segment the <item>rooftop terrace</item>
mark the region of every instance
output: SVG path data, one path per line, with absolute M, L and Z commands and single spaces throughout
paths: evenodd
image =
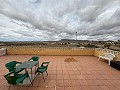
M 45 83 L 41 75 L 37 75 L 34 81 L 33 82 L 33 86 L 31 85 L 24 85 L 22 86 L 22 90 L 120 90 L 120 72 L 117 70 L 108 65 L 108 62 L 103 60 L 102 61 L 98 61 L 98 57 L 85 55 L 83 56 L 74 56 L 69 55 L 65 56 L 43 56 L 39 55 L 40 59 L 39 61 L 40 65 L 43 61 L 50 61 L 50 64 L 48 68 L 48 77 L 45 73 Z M 0 59 L 0 71 L 1 69 L 0 76 L 0 90 L 8 90 L 9 86 L 9 84 L 8 84 L 3 76 L 4 74 L 8 73 L 8 71 L 5 67 L 5 64 L 13 60 L 24 62 L 25 61 L 32 57 L 34 55 L 8 55 L 4 56 L 1 56 Z M 13 86 L 12 85 L 11 90 L 17 90 L 21 87 L 19 86 Z M 73 59 L 73 61 L 72 62 L 66 61 L 69 59 Z

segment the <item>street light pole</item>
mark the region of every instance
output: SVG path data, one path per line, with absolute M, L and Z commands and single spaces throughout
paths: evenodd
M 77 39 L 77 31 L 76 33 L 76 41 Z

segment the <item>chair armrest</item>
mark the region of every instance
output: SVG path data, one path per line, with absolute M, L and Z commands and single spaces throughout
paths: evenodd
M 14 76 L 14 71 L 9 73 L 5 75 L 3 76 L 5 77 L 10 76 L 12 73 Z
M 22 62 L 20 62 L 16 61 L 17 64 L 22 64 Z
M 50 62 L 51 61 L 47 62 L 43 62 L 42 64 L 49 64 Z
M 32 59 L 31 57 L 28 61 L 32 60 Z
M 15 66 L 22 64 L 22 62 L 16 62 L 16 65 Z

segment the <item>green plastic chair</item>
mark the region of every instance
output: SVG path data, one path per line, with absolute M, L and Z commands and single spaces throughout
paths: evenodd
M 39 57 L 38 56 L 34 56 L 27 61 L 38 61 L 39 59 Z
M 8 72 L 12 72 L 17 73 L 22 71 L 23 70 L 25 69 L 21 68 L 15 69 L 17 68 L 15 68 L 17 64 L 21 64 L 21 62 L 14 61 L 10 61 L 12 62 L 7 62 L 9 63 L 5 64 L 5 67 L 10 71 Z
M 39 57 L 38 56 L 34 56 L 27 61 L 38 61 L 38 63 L 36 66 L 39 67 L 39 63 L 38 59 L 39 61 Z M 35 66 L 35 71 L 36 71 L 36 67 Z
M 41 73 L 43 77 L 45 83 L 45 79 L 43 75 L 43 74 L 45 71 L 48 77 L 47 69 L 50 62 L 51 61 L 47 62 L 43 62 L 40 67 L 38 67 L 35 73 L 36 74 L 37 73 Z
M 9 90 L 10 90 L 10 86 L 13 85 L 21 84 L 21 86 L 22 88 L 22 84 L 25 79 L 25 78 L 29 78 L 30 81 L 32 85 L 33 85 L 30 79 L 28 72 L 27 72 L 24 74 L 19 74 L 15 75 L 13 74 L 15 73 L 11 72 L 5 75 L 4 76 L 8 83 L 9 85 L 10 83 Z M 20 89 L 21 89 L 21 88 L 20 88 Z

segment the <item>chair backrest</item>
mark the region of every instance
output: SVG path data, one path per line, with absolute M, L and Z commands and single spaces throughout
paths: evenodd
M 10 75 L 14 73 L 11 72 L 5 75 L 4 76 L 8 83 L 8 84 L 13 85 L 21 83 L 23 83 L 23 82 L 26 77 L 30 77 L 29 76 L 27 71 L 25 74 L 23 74 L 12 75 L 12 76 Z
M 31 59 L 31 60 L 36 61 L 40 60 L 39 59 L 39 57 L 37 56 L 33 56 Z
M 10 72 L 14 70 L 15 68 L 14 67 L 16 66 L 17 62 L 15 61 L 10 61 L 12 62 L 7 62 L 9 63 L 5 64 L 5 66 L 9 71 Z
M 47 62 L 43 62 L 41 65 L 41 66 L 46 68 L 47 69 L 50 62 L 51 61 Z
M 10 76 L 11 73 L 5 75 L 4 76 L 8 83 L 8 84 L 12 85 L 10 84 L 15 85 L 16 83 L 16 78 L 14 76 Z

